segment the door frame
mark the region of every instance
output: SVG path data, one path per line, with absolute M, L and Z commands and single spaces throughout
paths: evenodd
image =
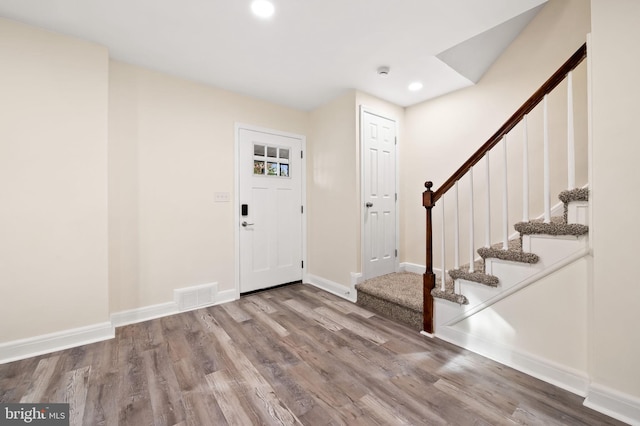
M 380 117 L 394 122 L 395 126 L 396 140 L 398 140 L 398 120 L 384 115 L 364 105 L 359 105 L 359 147 L 360 153 L 359 157 L 360 165 L 360 206 L 360 234 L 361 240 L 360 249 L 361 253 L 360 260 L 360 270 L 361 276 L 358 281 L 361 282 L 367 279 L 367 275 L 365 269 L 367 263 L 365 259 L 365 227 L 366 209 L 364 208 L 365 200 L 365 169 L 364 171 L 365 154 L 364 150 L 365 140 L 363 129 L 364 119 L 364 114 L 366 113 Z M 395 145 L 395 192 L 398 198 L 395 204 L 396 249 L 398 254 L 395 259 L 395 272 L 399 272 L 400 268 L 400 250 L 399 203 L 400 199 L 399 186 L 399 146 L 397 141 Z
M 303 156 L 301 163 L 301 202 L 303 207 L 301 236 L 303 268 L 302 269 L 302 280 L 305 281 L 307 276 L 307 212 L 308 212 L 306 200 L 306 164 L 307 160 L 306 145 L 306 136 L 248 124 L 236 122 L 234 132 L 234 196 L 233 200 L 234 218 L 234 240 L 235 244 L 234 269 L 235 276 L 234 283 L 234 300 L 240 299 L 240 218 L 240 170 L 239 165 L 240 157 L 240 130 L 248 130 L 280 136 L 300 139 Z

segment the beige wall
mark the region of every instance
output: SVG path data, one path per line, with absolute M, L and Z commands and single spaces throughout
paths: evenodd
M 109 152 L 110 284 L 111 311 L 115 312 L 173 301 L 173 289 L 214 282 L 218 283 L 220 291 L 233 289 L 235 284 L 234 199 L 234 126 L 236 122 L 306 135 L 309 114 L 114 61 L 110 62 L 109 120 L 110 142 Z M 214 203 L 215 192 L 230 192 L 232 200 L 228 203 Z
M 310 113 L 310 128 L 308 140 L 307 174 L 308 228 L 308 273 L 348 288 L 351 278 L 349 273 L 358 271 L 360 262 L 358 256 L 360 223 L 358 214 L 359 196 L 357 168 L 357 146 L 355 142 L 356 128 L 356 91 L 349 91 L 343 95 L 316 109 Z
M 101 46 L 59 35 L 0 18 L 0 185 L 0 293 L 0 343 L 108 321 L 107 270 L 107 142 L 108 51 Z
M 593 219 L 592 233 L 594 262 L 592 327 L 591 342 L 592 351 L 591 372 L 593 382 L 640 398 L 640 370 L 637 363 L 640 358 L 640 334 L 637 327 L 640 322 L 640 288 L 637 277 L 637 247 L 640 237 L 637 216 L 640 201 L 636 195 L 640 179 L 637 171 L 640 154 L 640 139 L 637 127 L 637 118 L 639 113 L 640 85 L 638 78 L 640 59 L 638 52 L 640 3 L 635 0 L 592 0 L 593 132 L 593 186 L 592 191 Z
M 352 273 L 362 272 L 361 246 L 361 200 L 360 107 L 362 106 L 397 122 L 398 138 L 400 142 L 405 109 L 365 93 L 351 90 L 311 112 L 308 167 L 308 193 L 309 209 L 308 226 L 309 246 L 308 250 L 309 266 L 308 273 L 314 276 L 344 287 L 350 287 Z
M 584 42 L 589 31 L 589 4 L 582 0 L 551 0 L 475 86 L 405 109 L 405 132 L 401 149 L 400 166 L 402 173 L 402 261 L 425 265 L 424 220 L 425 215 L 420 196 L 426 180 L 433 181 L 435 190 L 510 117 L 513 112 Z M 552 180 L 552 204 L 558 203 L 557 193 L 566 188 L 566 85 L 562 84 L 549 100 L 551 141 Z M 532 193 L 530 199 L 532 215 L 542 214 L 542 115 L 540 106 L 529 117 L 530 184 Z M 509 136 L 509 196 L 516 203 L 510 207 L 510 225 L 522 219 L 521 187 L 522 130 L 519 125 Z M 576 102 L 576 141 L 580 146 L 578 160 L 578 185 L 586 184 L 586 63 L 575 72 Z M 502 153 L 494 150 L 491 155 L 492 205 L 492 242 L 498 242 L 502 237 L 501 229 L 502 177 L 501 173 Z M 474 169 L 475 204 L 476 220 L 484 221 L 485 213 L 484 162 Z M 461 233 L 467 232 L 468 226 L 468 182 L 465 178 L 460 185 Z M 468 261 L 468 237 L 462 237 L 462 264 Z M 478 227 L 475 234 L 476 247 L 484 244 L 484 230 Z M 446 216 L 452 218 L 451 199 L 445 198 Z M 434 245 L 436 259 L 439 267 L 439 243 Z M 433 216 L 439 221 L 440 213 L 438 205 Z M 452 249 L 450 245 L 447 258 L 453 260 Z M 452 226 L 447 226 L 447 233 L 453 235 Z M 435 236 L 440 234 L 439 228 L 434 228 Z

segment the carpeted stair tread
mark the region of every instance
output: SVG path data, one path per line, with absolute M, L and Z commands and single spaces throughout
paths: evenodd
M 533 264 L 538 262 L 539 258 L 536 254 L 519 251 L 499 249 L 489 248 L 479 248 L 478 253 L 484 258 L 494 258 L 502 260 L 524 263 Z
M 563 202 L 564 206 L 564 210 L 563 217 L 564 223 L 568 223 L 568 217 L 569 203 L 573 201 L 588 201 L 589 195 L 589 190 L 586 188 L 577 188 L 575 189 L 563 191 L 559 194 L 558 198 Z
M 538 262 L 539 258 L 535 253 L 527 253 L 522 251 L 522 243 L 520 238 L 517 239 L 509 240 L 507 250 L 503 249 L 503 244 L 499 243 L 495 244 L 488 248 L 484 247 L 477 250 L 478 253 L 483 259 L 492 258 L 523 263 L 533 264 Z
M 441 279 L 436 277 L 436 281 L 434 289 L 432 289 L 431 294 L 434 297 L 444 299 L 458 304 L 465 305 L 469 303 L 467 299 L 464 295 L 455 293 L 455 283 L 453 279 L 449 277 L 445 282 L 445 287 L 444 292 L 441 288 Z
M 469 272 L 468 266 L 464 266 L 458 269 L 454 269 L 449 271 L 450 277 L 454 279 L 462 279 L 475 282 L 489 286 L 493 287 L 497 287 L 499 283 L 498 277 L 484 273 L 483 262 L 477 261 L 474 265 L 474 272 Z M 480 268 L 478 268 L 477 264 L 481 264 Z
M 552 217 L 550 223 L 545 223 L 540 219 L 533 220 L 528 222 L 520 222 L 515 224 L 514 227 L 521 235 L 542 235 L 563 236 L 565 235 L 580 236 L 588 233 L 588 226 L 580 224 L 567 224 L 562 216 Z
M 497 277 L 485 273 L 484 259 L 479 259 L 474 262 L 474 272 L 469 272 L 469 264 L 466 264 L 457 269 L 453 269 L 449 271 L 449 276 L 454 279 L 462 279 L 475 282 L 493 287 L 495 287 L 499 284 L 499 280 Z
M 465 305 L 469 303 L 467 299 L 464 295 L 454 293 L 444 292 L 437 288 L 434 288 L 431 293 L 433 297 L 444 299 L 461 305 Z
M 404 306 L 416 311 L 422 312 L 423 308 L 423 280 L 422 275 L 406 272 L 402 272 L 376 277 L 355 286 L 358 292 L 362 292 L 399 305 Z
M 572 201 L 588 201 L 589 197 L 589 192 L 588 188 L 577 188 L 575 189 L 562 191 L 558 196 L 559 200 L 564 203 L 568 203 Z
M 468 270 L 458 269 L 449 271 L 450 276 L 454 279 L 462 279 L 468 281 L 474 282 L 492 287 L 497 287 L 499 283 L 499 280 L 496 276 L 490 275 L 480 271 L 468 272 Z

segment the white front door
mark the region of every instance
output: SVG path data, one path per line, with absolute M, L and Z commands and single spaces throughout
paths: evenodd
M 243 128 L 238 128 L 239 155 L 239 199 L 240 292 L 243 293 L 301 280 L 302 275 L 302 174 L 303 170 L 301 157 L 302 139 Z
M 363 182 L 364 198 L 363 254 L 364 262 L 363 269 L 364 278 L 367 279 L 395 272 L 396 268 L 396 152 L 396 128 L 395 121 L 361 110 L 361 127 L 363 158 Z

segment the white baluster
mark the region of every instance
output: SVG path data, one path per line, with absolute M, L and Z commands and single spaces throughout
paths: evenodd
M 548 95 L 545 94 L 543 104 L 543 131 L 544 135 L 543 140 L 543 150 L 544 172 L 544 223 L 550 223 L 551 219 L 550 208 L 550 182 L 549 139 L 548 107 L 548 103 L 547 101 Z
M 469 272 L 474 272 L 474 264 L 475 254 L 474 245 L 475 247 L 474 238 L 474 196 L 473 173 L 473 167 L 471 167 L 469 171 L 469 178 L 470 210 L 469 235 L 470 239 L 469 244 Z
M 486 212 L 485 235 L 485 247 L 491 247 L 491 212 L 490 203 L 491 199 L 490 192 L 490 164 L 489 155 L 488 151 L 485 155 L 485 161 L 486 173 L 485 177 L 486 189 Z
M 528 156 L 528 132 L 527 115 L 525 115 L 523 121 L 523 166 L 522 164 L 523 170 L 523 221 L 525 222 L 529 221 L 529 179 Z
M 459 212 L 458 181 L 456 181 L 454 188 L 454 196 L 455 200 L 454 205 L 454 262 L 454 268 L 457 269 L 460 267 L 459 260 L 460 262 L 459 243 Z
M 502 141 L 503 149 L 503 216 L 503 249 L 507 250 L 509 246 L 508 243 L 508 184 L 507 161 L 507 138 L 505 134 Z
M 568 155 L 567 159 L 568 163 L 568 189 L 575 189 L 575 142 L 574 119 L 573 92 L 573 87 L 572 70 L 568 74 L 567 104 L 568 106 L 567 127 L 568 149 L 567 153 Z
M 445 292 L 445 279 L 446 275 L 445 254 L 445 215 L 444 200 L 443 196 L 440 201 L 441 203 L 442 222 L 441 231 L 441 290 Z

